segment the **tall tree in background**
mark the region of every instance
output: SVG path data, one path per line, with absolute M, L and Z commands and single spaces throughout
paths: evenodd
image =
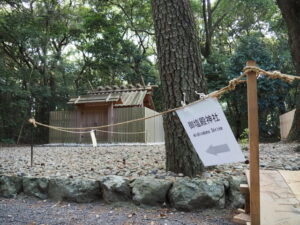
M 66 103 L 70 95 L 80 95 L 100 85 L 128 83 L 151 83 L 159 86 L 154 93 L 154 100 L 158 111 L 163 110 L 163 93 L 169 90 L 165 89 L 175 83 L 183 86 L 170 90 L 180 94 L 172 104 L 177 106 L 182 98 L 179 89 L 186 92 L 189 102 L 195 98 L 193 90 L 197 86 L 192 79 L 180 80 L 186 72 L 189 78 L 193 72 L 198 78 L 200 73 L 198 59 L 193 54 L 195 41 L 190 43 L 190 36 L 183 43 L 182 39 L 194 33 L 190 30 L 190 21 L 182 6 L 187 3 L 167 1 L 154 4 L 161 8 L 161 4 L 168 4 L 163 10 L 174 13 L 170 15 L 160 15 L 166 26 L 161 22 L 156 26 L 165 33 L 160 32 L 160 58 L 165 57 L 168 62 L 166 69 L 162 67 L 168 77 L 162 78 L 168 83 L 161 87 L 158 68 L 153 62 L 157 57 L 154 41 L 154 29 L 151 11 L 151 0 L 130 0 L 124 1 L 112 0 L 104 1 L 12 0 L 0 0 L 0 142 L 10 143 L 19 142 L 28 142 L 30 135 L 27 119 L 31 115 L 41 122 L 48 123 L 48 115 L 51 110 L 66 110 L 70 109 Z M 288 44 L 288 33 L 279 9 L 273 0 L 244 0 L 189 0 L 196 19 L 196 25 L 199 29 L 201 52 L 204 59 L 203 65 L 210 92 L 226 85 L 229 80 L 238 75 L 247 59 L 242 59 L 240 54 L 248 55 L 248 50 L 239 51 L 240 40 L 246 40 L 254 34 L 259 33 L 272 60 L 264 65 L 264 56 L 256 60 L 265 69 L 278 69 L 286 73 L 295 74 Z M 245 126 L 236 120 L 238 114 L 243 114 L 242 110 L 243 106 L 238 96 L 234 100 L 234 92 L 219 101 L 227 101 L 229 106 L 225 111 L 237 137 L 243 132 Z M 278 139 L 277 128 L 275 134 L 273 128 L 278 127 L 278 110 L 267 111 L 259 118 L 267 118 L 269 132 L 260 133 Z M 289 88 L 284 88 L 290 91 L 284 101 L 285 111 L 296 108 L 297 94 L 300 90 L 296 83 Z M 286 93 L 279 90 L 276 83 L 267 82 L 268 89 L 275 90 L 277 94 L 266 96 L 267 100 L 262 103 L 269 108 L 269 103 L 275 103 L 278 109 L 282 102 L 278 100 L 279 92 L 283 98 Z M 38 140 L 46 143 L 48 138 L 44 128 L 39 128 L 36 134 Z M 232 63 L 235 57 L 242 60 L 242 64 Z M 185 69 L 193 64 L 198 67 Z M 185 23 L 181 18 L 188 18 Z M 258 50 L 256 45 L 253 49 Z M 171 53 L 167 54 L 168 49 Z
M 196 27 L 189 1 L 187 0 L 152 0 L 152 6 L 154 23 L 160 74 L 164 100 L 166 109 L 174 108 L 180 106 L 183 99 L 183 93 L 186 93 L 186 98 L 187 104 L 194 101 L 198 98 L 194 91 L 202 92 L 206 92 L 207 90 L 202 69 L 199 45 L 199 41 L 197 37 Z M 164 127 L 166 139 L 165 141 L 166 147 L 166 169 L 178 173 L 182 173 L 190 176 L 194 176 L 203 170 L 203 166 L 190 142 L 178 117 L 174 114 L 169 114 L 164 117 Z
M 29 117 L 33 116 L 42 123 L 49 124 L 49 112 L 55 110 L 65 110 L 69 108 L 66 103 L 70 96 L 83 94 L 88 90 L 100 85 L 115 84 L 120 84 L 125 81 L 132 83 L 147 83 L 157 84 L 158 74 L 156 67 L 148 57 L 152 55 L 151 41 L 147 32 L 152 20 L 150 0 L 145 0 L 142 5 L 136 0 L 132 0 L 117 4 L 117 0 L 105 1 L 90 1 L 26 0 L 11 1 L 7 0 L 0 0 L 0 136 L 0 142 L 10 143 L 19 142 L 28 142 L 30 133 L 27 129 L 31 128 L 27 121 Z M 44 143 L 48 142 L 47 129 L 39 128 L 36 133 L 37 140 Z M 139 44 L 135 44 L 137 35 Z M 137 4 L 144 7 L 138 9 Z M 139 15 L 148 15 L 143 17 Z
M 203 17 L 205 38 L 204 39 L 204 43 L 201 47 L 201 52 L 204 57 L 207 58 L 211 55 L 212 39 L 215 32 L 222 21 L 229 13 L 230 11 L 226 9 L 222 11 L 222 14 L 220 15 L 215 16 L 215 13 L 222 0 L 218 0 L 213 6 L 213 8 L 211 4 L 211 0 L 201 0 L 202 6 L 202 11 Z
M 73 20 L 77 18 L 72 3 L 68 4 L 60 4 L 59 1 L 31 1 L 26 3 L 21 1 L 0 1 L 0 57 L 5 69 L 2 74 L 3 79 L 1 83 L 0 94 L 3 93 L 7 96 L 12 87 L 12 81 L 14 78 L 16 84 L 21 85 L 14 85 L 14 89 L 19 89 L 21 98 L 25 100 L 22 104 L 22 113 L 16 118 L 14 113 L 8 114 L 12 121 L 21 120 L 26 121 L 29 116 L 34 116 L 40 121 L 48 124 L 49 112 L 57 107 L 59 101 L 66 101 L 68 93 L 58 86 L 60 81 L 66 86 L 65 65 L 65 61 L 62 57 L 62 53 L 64 49 L 71 41 L 71 30 L 75 32 Z M 39 129 L 40 140 L 47 141 L 47 129 Z M 5 124 L 6 128 L 14 127 L 15 131 L 19 122 L 14 122 L 14 125 L 10 124 Z M 18 97 L 14 97 L 16 90 L 11 92 L 11 98 L 18 101 Z M 15 80 L 15 74 L 21 74 Z M 6 74 L 10 70 L 15 72 Z M 5 97 L 3 102 L 5 106 Z M 1 119 L 6 120 L 3 116 Z
M 291 50 L 292 57 L 295 65 L 297 75 L 300 75 L 300 19 L 300 0 L 277 0 L 277 3 L 280 9 L 284 19 L 287 25 L 288 30 L 289 42 Z M 300 139 L 300 101 L 299 99 L 296 108 L 296 110 L 292 127 L 289 134 L 288 139 L 291 141 L 295 141 Z M 299 98 L 300 96 L 298 96 L 298 100 Z

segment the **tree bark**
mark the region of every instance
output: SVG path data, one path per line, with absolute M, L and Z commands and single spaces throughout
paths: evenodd
M 300 0 L 277 0 L 277 3 L 281 11 L 283 17 L 287 25 L 288 30 L 289 44 L 291 49 L 291 53 L 296 70 L 297 75 L 300 75 L 300 19 Z M 289 141 L 300 141 L 300 100 L 297 102 L 296 109 L 294 119 L 288 138 Z M 300 99 L 300 96 L 299 94 L 296 99 Z M 298 85 L 300 88 L 300 83 Z
M 158 59 L 165 109 L 174 108 L 180 106 L 183 99 L 183 93 L 186 93 L 186 103 L 194 102 L 198 97 L 195 93 L 195 91 L 206 93 L 207 89 L 202 69 L 199 45 L 199 41 L 197 35 L 196 28 L 190 5 L 188 0 L 152 0 L 152 7 L 155 31 Z M 176 113 L 171 114 L 167 114 L 164 118 L 165 141 L 166 149 L 166 170 L 181 173 L 188 176 L 194 176 L 203 171 L 203 165 L 200 160 L 184 130 L 184 129 Z

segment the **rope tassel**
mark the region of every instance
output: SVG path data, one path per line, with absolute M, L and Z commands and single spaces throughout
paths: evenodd
M 32 123 L 34 127 L 38 127 L 37 126 L 36 122 L 34 118 L 30 118 L 28 121 L 30 122 L 28 123 Z

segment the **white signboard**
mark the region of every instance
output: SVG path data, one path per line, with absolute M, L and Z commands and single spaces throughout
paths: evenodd
M 209 166 L 230 163 L 245 161 L 245 159 L 240 147 L 235 138 L 225 116 L 220 104 L 218 103 L 217 99 L 209 98 L 208 99 L 182 109 L 176 111 L 192 143 L 201 160 L 205 166 Z

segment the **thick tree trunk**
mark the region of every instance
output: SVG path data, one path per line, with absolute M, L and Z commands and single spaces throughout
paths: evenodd
M 188 0 L 152 0 L 152 6 L 154 23 L 160 73 L 164 100 L 166 109 L 174 108 L 180 106 L 183 99 L 183 93 L 186 93 L 186 99 L 187 103 L 195 101 L 198 97 L 194 91 L 203 92 L 207 91 L 201 64 L 201 60 L 199 46 L 199 41 L 197 37 L 194 19 L 192 14 L 190 5 Z M 191 144 L 177 115 L 175 113 L 164 116 L 164 123 L 166 150 L 166 170 L 178 173 L 182 173 L 189 176 L 194 176 L 203 171 L 203 165 Z
M 297 74 L 300 75 L 300 22 L 300 0 L 277 0 L 277 3 L 280 9 L 284 19 L 287 25 L 288 30 L 289 42 L 291 50 L 292 57 L 294 62 Z
M 289 42 L 292 56 L 296 70 L 297 75 L 300 75 L 300 0 L 277 0 L 277 3 L 280 9 L 284 19 L 287 25 L 288 29 Z M 298 103 L 297 103 L 295 115 L 292 127 L 288 136 L 289 141 L 300 141 L 300 95 L 298 95 Z

